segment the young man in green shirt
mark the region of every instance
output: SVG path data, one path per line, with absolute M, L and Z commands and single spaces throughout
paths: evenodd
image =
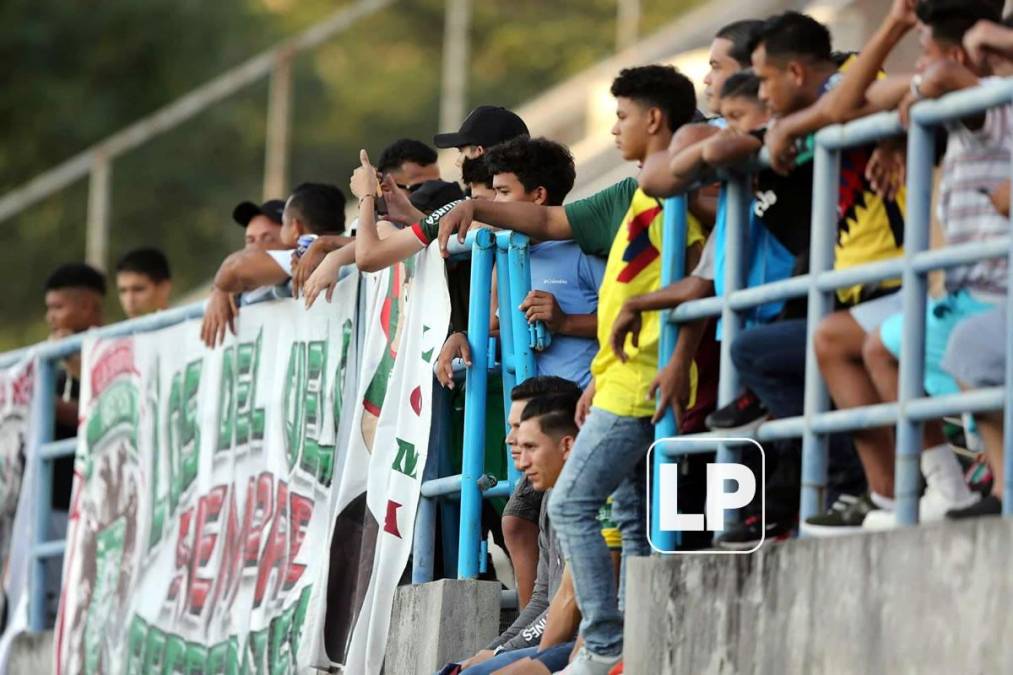
M 598 305 L 599 351 L 592 364 L 592 380 L 578 404 L 577 417 L 581 430 L 549 504 L 549 513 L 573 573 L 575 589 L 583 615 L 580 631 L 586 644 L 564 673 L 586 675 L 604 675 L 620 660 L 622 649 L 622 621 L 611 559 L 597 521 L 598 511 L 608 496 L 613 495 L 613 515 L 622 533 L 624 556 L 649 554 L 645 528 L 646 490 L 642 463 L 655 434 L 651 419 L 656 412 L 654 393 L 664 383 L 657 370 L 660 319 L 657 313 L 645 314 L 638 342 L 628 341 L 621 357 L 607 346 L 611 325 L 626 298 L 658 289 L 661 278 L 662 203 L 644 194 L 630 177 L 588 198 L 565 206 L 548 207 L 527 203 L 467 201 L 429 217 L 413 228 L 421 244 L 439 238 L 442 251 L 455 231 L 462 240 L 473 219 L 497 227 L 519 231 L 539 240 L 574 239 L 586 253 L 608 257 Z M 650 154 L 667 148 L 675 131 L 694 117 L 696 100 L 692 83 L 672 67 L 655 65 L 623 70 L 611 86 L 617 101 L 617 119 L 612 132 L 625 160 L 641 162 Z M 688 238 L 687 269 L 694 268 L 705 240 L 699 222 L 691 218 Z

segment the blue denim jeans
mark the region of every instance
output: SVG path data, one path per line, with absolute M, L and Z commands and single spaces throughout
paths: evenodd
M 621 531 L 623 547 L 623 572 L 628 556 L 648 556 L 650 552 L 646 534 L 646 494 L 644 458 L 655 435 L 649 418 L 622 417 L 594 407 L 579 433 L 550 498 L 549 515 L 572 573 L 577 601 L 582 613 L 581 630 L 587 648 L 594 654 L 612 656 L 622 652 L 622 629 L 621 600 L 624 583 L 617 589 L 611 559 L 597 520 L 598 511 L 608 496 L 613 496 L 612 517 Z
M 569 642 L 549 648 L 539 654 L 538 647 L 534 647 L 504 652 L 489 660 L 461 671 L 461 675 L 489 675 L 499 669 L 526 658 L 531 658 L 544 664 L 553 673 L 566 667 L 569 656 L 573 648 L 574 642 Z

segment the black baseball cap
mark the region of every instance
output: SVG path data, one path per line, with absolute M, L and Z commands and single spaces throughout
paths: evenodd
M 470 145 L 482 146 L 487 148 L 523 135 L 529 135 L 529 131 L 523 120 L 515 113 L 503 107 L 493 106 L 479 106 L 469 113 L 458 132 L 438 134 L 434 136 L 434 144 L 439 148 L 457 148 Z
M 923 23 L 930 23 L 937 20 L 954 16 L 964 17 L 970 20 L 985 19 L 998 23 L 1001 19 L 1005 1 L 1003 0 L 934 0 L 920 0 L 916 6 L 916 14 Z
M 457 182 L 450 182 L 439 180 L 432 180 L 421 183 L 412 190 L 409 199 L 412 205 L 421 211 L 429 213 L 451 202 L 465 198 L 464 194 Z
M 234 208 L 232 216 L 236 223 L 245 228 L 253 218 L 259 215 L 263 215 L 272 221 L 278 224 L 282 224 L 282 215 L 285 205 L 285 200 L 273 199 L 265 202 L 259 206 L 251 201 L 243 201 Z

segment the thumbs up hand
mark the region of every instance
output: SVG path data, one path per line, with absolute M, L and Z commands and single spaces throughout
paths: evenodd
M 379 182 L 377 171 L 371 164 L 366 149 L 360 150 L 360 159 L 361 165 L 355 169 L 350 180 L 350 190 L 359 201 L 368 195 L 377 195 Z

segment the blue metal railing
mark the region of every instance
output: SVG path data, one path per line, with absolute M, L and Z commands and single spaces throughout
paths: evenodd
M 470 367 L 466 368 L 464 423 L 461 474 L 441 477 L 436 467 L 449 451 L 449 396 L 438 383 L 434 383 L 433 423 L 430 434 L 430 451 L 423 479 L 413 552 L 413 584 L 433 580 L 436 541 L 434 536 L 437 499 L 460 495 L 457 555 L 457 578 L 477 578 L 485 561 L 484 544 L 481 540 L 481 499 L 508 496 L 520 475 L 507 455 L 508 479 L 500 483 L 485 474 L 487 396 L 489 372 L 499 370 L 502 377 L 504 415 L 509 413 L 511 388 L 536 374 L 534 356 L 535 347 L 547 346 L 549 340 L 542 324 L 530 325 L 519 308 L 531 289 L 528 237 L 517 233 L 480 229 L 470 233 L 463 244 L 452 238 L 447 246 L 451 256 L 458 259 L 470 257 L 471 271 L 468 328 L 468 340 L 472 358 Z M 501 362 L 495 362 L 495 340 L 491 338 L 489 304 L 494 260 L 496 270 Z
M 923 398 L 925 316 L 928 272 L 994 258 L 1013 258 L 1013 236 L 928 251 L 934 150 L 934 127 L 1013 102 L 1013 80 L 1006 79 L 915 105 L 908 135 L 907 200 L 903 257 L 833 271 L 834 234 L 837 230 L 840 153 L 845 149 L 905 133 L 895 113 L 883 113 L 821 130 L 815 137 L 815 144 L 810 272 L 806 275 L 742 290 L 739 246 L 743 240 L 740 219 L 729 216 L 725 296 L 689 302 L 668 313 L 669 322 L 677 324 L 720 314 L 724 320 L 719 405 L 738 390 L 734 371 L 727 356 L 740 322 L 739 312 L 769 302 L 808 296 L 808 317 L 804 412 L 803 416 L 766 422 L 754 433 L 757 440 L 802 438 L 803 450 L 801 519 L 820 513 L 824 507 L 827 476 L 827 434 L 895 424 L 898 432 L 895 489 L 899 524 L 917 524 L 920 481 L 921 426 L 927 420 L 964 412 L 1004 411 L 1004 515 L 1013 515 L 1013 396 L 1007 394 L 1013 380 L 1013 340 L 1008 337 L 1006 347 L 1006 385 L 933 398 Z M 838 288 L 890 279 L 902 276 L 904 326 L 898 402 L 830 412 L 829 399 L 813 349 L 813 334 L 820 321 L 833 309 L 832 293 Z M 749 205 L 749 175 L 731 176 L 724 185 L 729 201 L 737 201 L 739 213 Z M 666 238 L 663 253 L 666 260 L 678 260 L 680 238 Z M 695 450 L 680 444 L 665 447 L 664 454 L 671 457 Z M 1013 336 L 1013 302 L 1007 294 L 1007 336 Z M 675 342 L 664 342 L 658 361 L 666 364 Z M 666 202 L 666 211 L 686 213 L 676 197 Z M 652 522 L 658 522 L 657 504 L 652 500 Z M 697 434 L 692 437 L 704 441 L 713 434 Z M 1010 264 L 1010 283 L 1013 287 L 1013 268 Z

